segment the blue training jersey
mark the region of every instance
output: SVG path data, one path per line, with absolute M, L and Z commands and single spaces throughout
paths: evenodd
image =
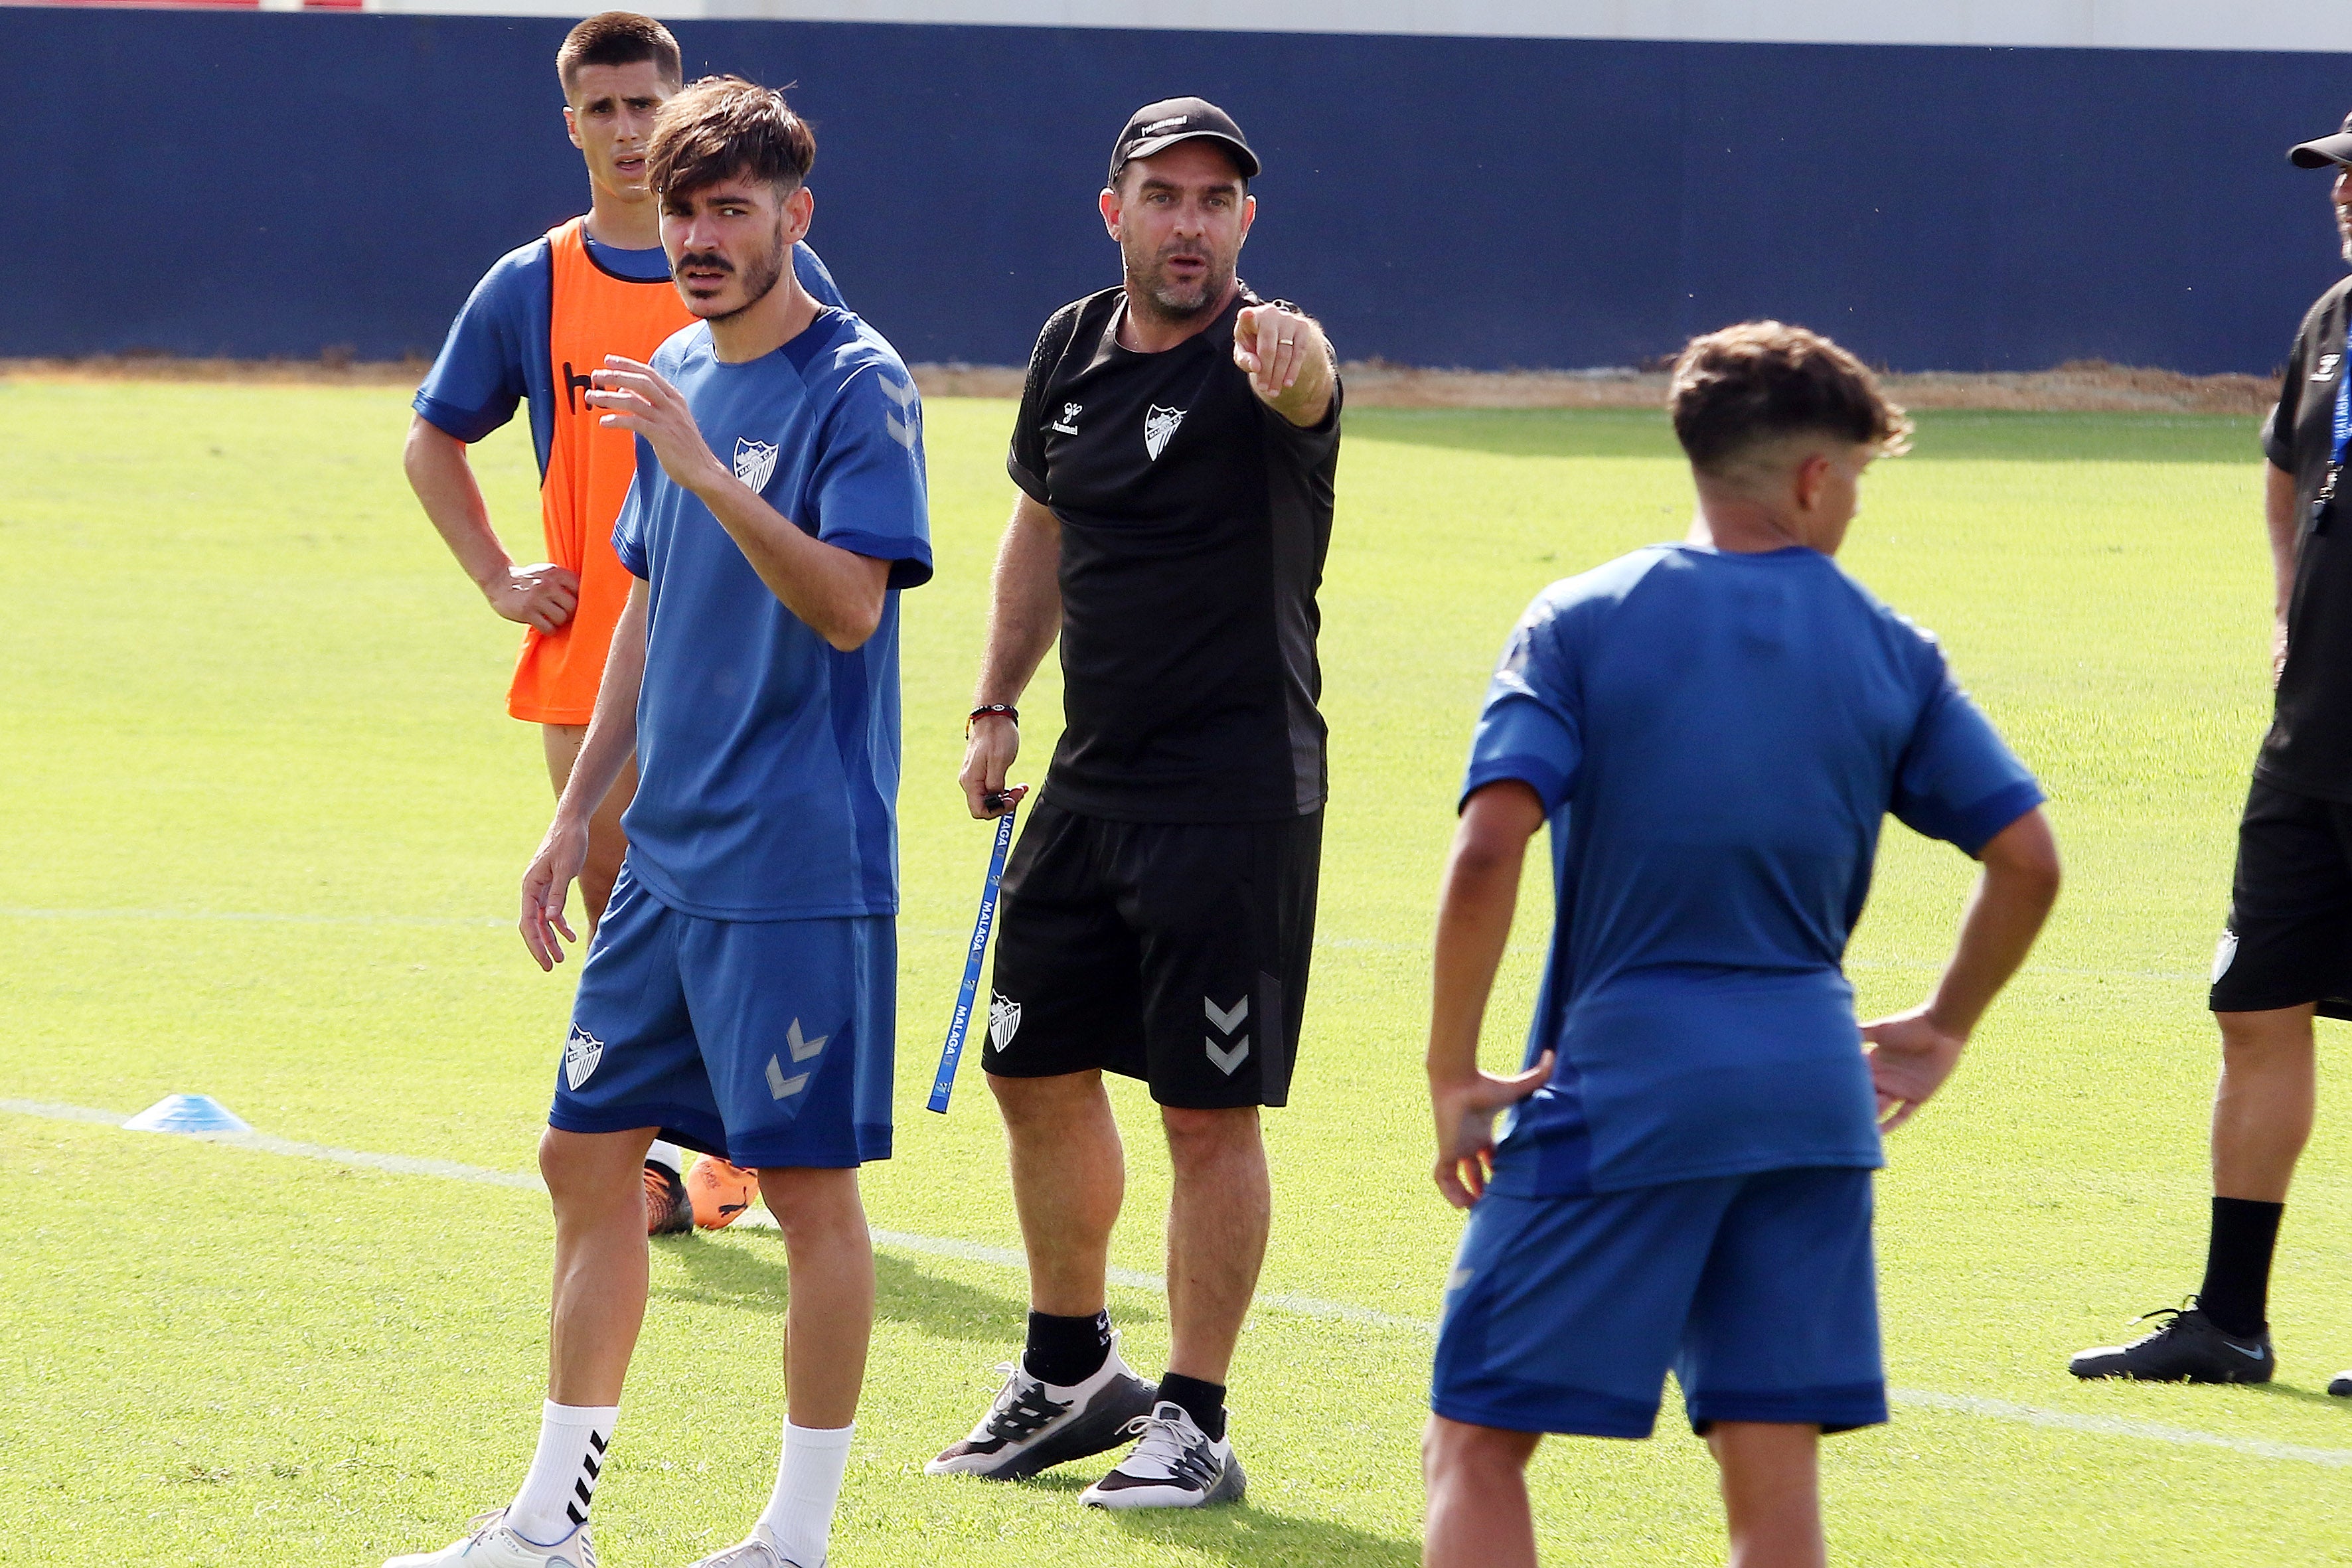
M 1682 544 L 1650 547 L 1544 590 L 1515 629 L 1479 718 L 1463 795 L 1503 778 L 1532 785 L 1549 816 L 1557 919 L 1525 1059 L 1558 1050 L 1549 1082 L 1515 1111 L 1497 1147 L 1495 1191 L 1553 1196 L 1799 1166 L 1874 1166 L 1883 1163 L 1875 1106 L 1842 958 L 1869 888 L 1878 834 L 1885 814 L 1971 853 L 2044 798 L 2035 781 L 1955 682 L 1934 639 L 1888 609 L 1823 555 L 1801 547 L 1750 555 Z
M 544 477 L 552 433 L 554 389 L 549 343 L 552 273 L 550 244 L 543 236 L 505 255 L 483 276 L 453 322 L 436 362 L 413 400 L 414 411 L 443 432 L 468 445 L 480 440 L 512 418 L 518 403 L 528 401 L 537 462 Z M 659 247 L 638 251 L 608 246 L 583 236 L 591 258 L 611 274 L 645 282 L 669 277 L 668 258 Z M 803 242 L 794 245 L 794 270 L 801 284 L 820 304 L 840 308 L 845 304 L 822 259 Z
M 683 329 L 656 352 L 653 366 L 682 391 L 709 447 L 784 517 L 824 542 L 892 563 L 879 626 L 859 648 L 841 653 L 784 607 L 703 502 L 670 480 L 641 437 L 632 489 L 613 534 L 621 563 L 648 584 L 647 651 L 637 711 L 640 784 L 624 819 L 631 872 L 663 904 L 700 918 L 758 921 L 895 913 L 897 903 L 896 802 L 899 774 L 898 590 L 928 581 L 932 573 L 919 405 L 911 376 L 889 344 L 851 312 L 828 307 L 782 349 L 743 364 L 719 362 L 706 323 Z

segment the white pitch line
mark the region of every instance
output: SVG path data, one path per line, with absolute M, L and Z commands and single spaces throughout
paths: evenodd
M 2049 1409 L 1987 1397 L 1890 1387 L 1887 1396 L 1895 1404 L 2093 1436 L 2221 1449 L 2250 1458 L 2352 1468 L 2352 1451 L 2221 1435 L 2131 1418 Z M 427 1176 L 538 1192 L 544 1186 L 535 1175 L 498 1171 L 444 1160 L 347 1150 L 255 1132 L 187 1135 L 203 1142 L 401 1175 Z M 875 1244 L 886 1249 L 1025 1271 L 1025 1258 L 1014 1249 L 970 1241 L 877 1228 L 871 1232 Z M 1307 1318 L 1354 1322 L 1434 1336 L 1435 1323 L 1353 1304 L 1270 1291 L 1256 1297 L 1257 1305 Z M 124 1113 L 56 1102 L 0 1098 L 0 1113 L 121 1128 Z M 1163 1276 L 1113 1266 L 1108 1272 L 1109 1284 L 1164 1292 Z M 737 1223 L 764 1228 L 773 1227 L 773 1217 L 759 1210 Z
M 287 912 L 0 907 L 0 920 L 53 921 L 135 921 L 166 922 L 278 924 L 332 927 L 394 927 L 483 930 L 509 928 L 513 922 L 506 918 L 410 916 L 385 914 L 309 914 Z M 2168 984 L 2205 983 L 2208 975 L 2195 971 L 2112 970 L 2029 963 L 2021 973 L 2032 975 Z M 1322 935 L 1313 943 L 1318 950 L 1422 953 L 1429 950 L 1429 942 Z M 1940 973 L 1940 961 L 1848 959 L 1843 966 L 1849 970 Z M 964 929 L 900 926 L 899 936 L 965 939 L 969 933 Z M 1514 944 L 1514 952 L 1539 952 L 1540 945 Z
M 21 920 L 179 921 L 337 926 L 487 929 L 506 926 L 509 921 L 488 917 L 442 917 L 377 914 L 332 915 L 253 911 L 217 911 L 123 909 L 68 909 L 0 907 L 0 919 Z

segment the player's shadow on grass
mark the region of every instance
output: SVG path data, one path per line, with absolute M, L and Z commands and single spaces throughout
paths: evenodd
M 2323 1389 L 2305 1388 L 2274 1381 L 2269 1384 L 2247 1385 L 2259 1394 L 2269 1397 L 2341 1408 L 2347 1403 L 2342 1396 L 2327 1394 Z
M 1110 1516 L 1130 1537 L 1184 1547 L 1206 1556 L 1253 1568 L 1270 1563 L 1348 1564 L 1351 1568 L 1417 1568 L 1422 1557 L 1418 1546 L 1327 1521 L 1301 1518 L 1265 1511 L 1245 1501 L 1238 1505 L 1180 1510 L 1113 1510 Z
M 995 1291 L 931 1272 L 911 1258 L 877 1249 L 877 1320 L 912 1326 L 933 1337 L 1009 1346 L 1018 1344 L 1025 1334 L 1027 1306 L 1024 1294 Z M 749 1247 L 716 1244 L 698 1236 L 657 1240 L 657 1255 L 675 1258 L 688 1275 L 685 1283 L 656 1281 L 651 1293 L 657 1299 L 698 1304 L 728 1306 L 770 1314 L 782 1314 L 788 1303 L 789 1281 L 781 1237 L 751 1231 Z M 1121 1302 L 1121 1321 L 1155 1321 L 1160 1314 L 1144 1304 Z

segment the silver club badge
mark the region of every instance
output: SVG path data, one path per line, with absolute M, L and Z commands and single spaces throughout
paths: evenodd
M 1144 433 L 1148 456 L 1154 460 L 1160 455 L 1185 416 L 1186 410 L 1152 405 L 1148 409 Z
M 778 447 L 772 444 L 739 437 L 734 453 L 733 467 L 736 477 L 754 490 L 763 490 L 772 475 L 778 457 Z

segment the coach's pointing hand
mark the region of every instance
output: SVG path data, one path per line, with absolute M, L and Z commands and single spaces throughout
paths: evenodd
M 1234 358 L 1237 366 L 1249 375 L 1253 393 L 1296 426 L 1318 425 L 1328 408 L 1333 377 L 1328 345 L 1313 319 L 1276 303 L 1244 307 L 1235 316 Z
M 731 479 L 731 471 L 711 452 L 681 392 L 646 364 L 618 355 L 607 355 L 606 368 L 593 372 L 586 402 L 608 411 L 600 421 L 604 426 L 626 429 L 647 439 L 667 477 L 683 488 L 701 496 L 713 482 Z

